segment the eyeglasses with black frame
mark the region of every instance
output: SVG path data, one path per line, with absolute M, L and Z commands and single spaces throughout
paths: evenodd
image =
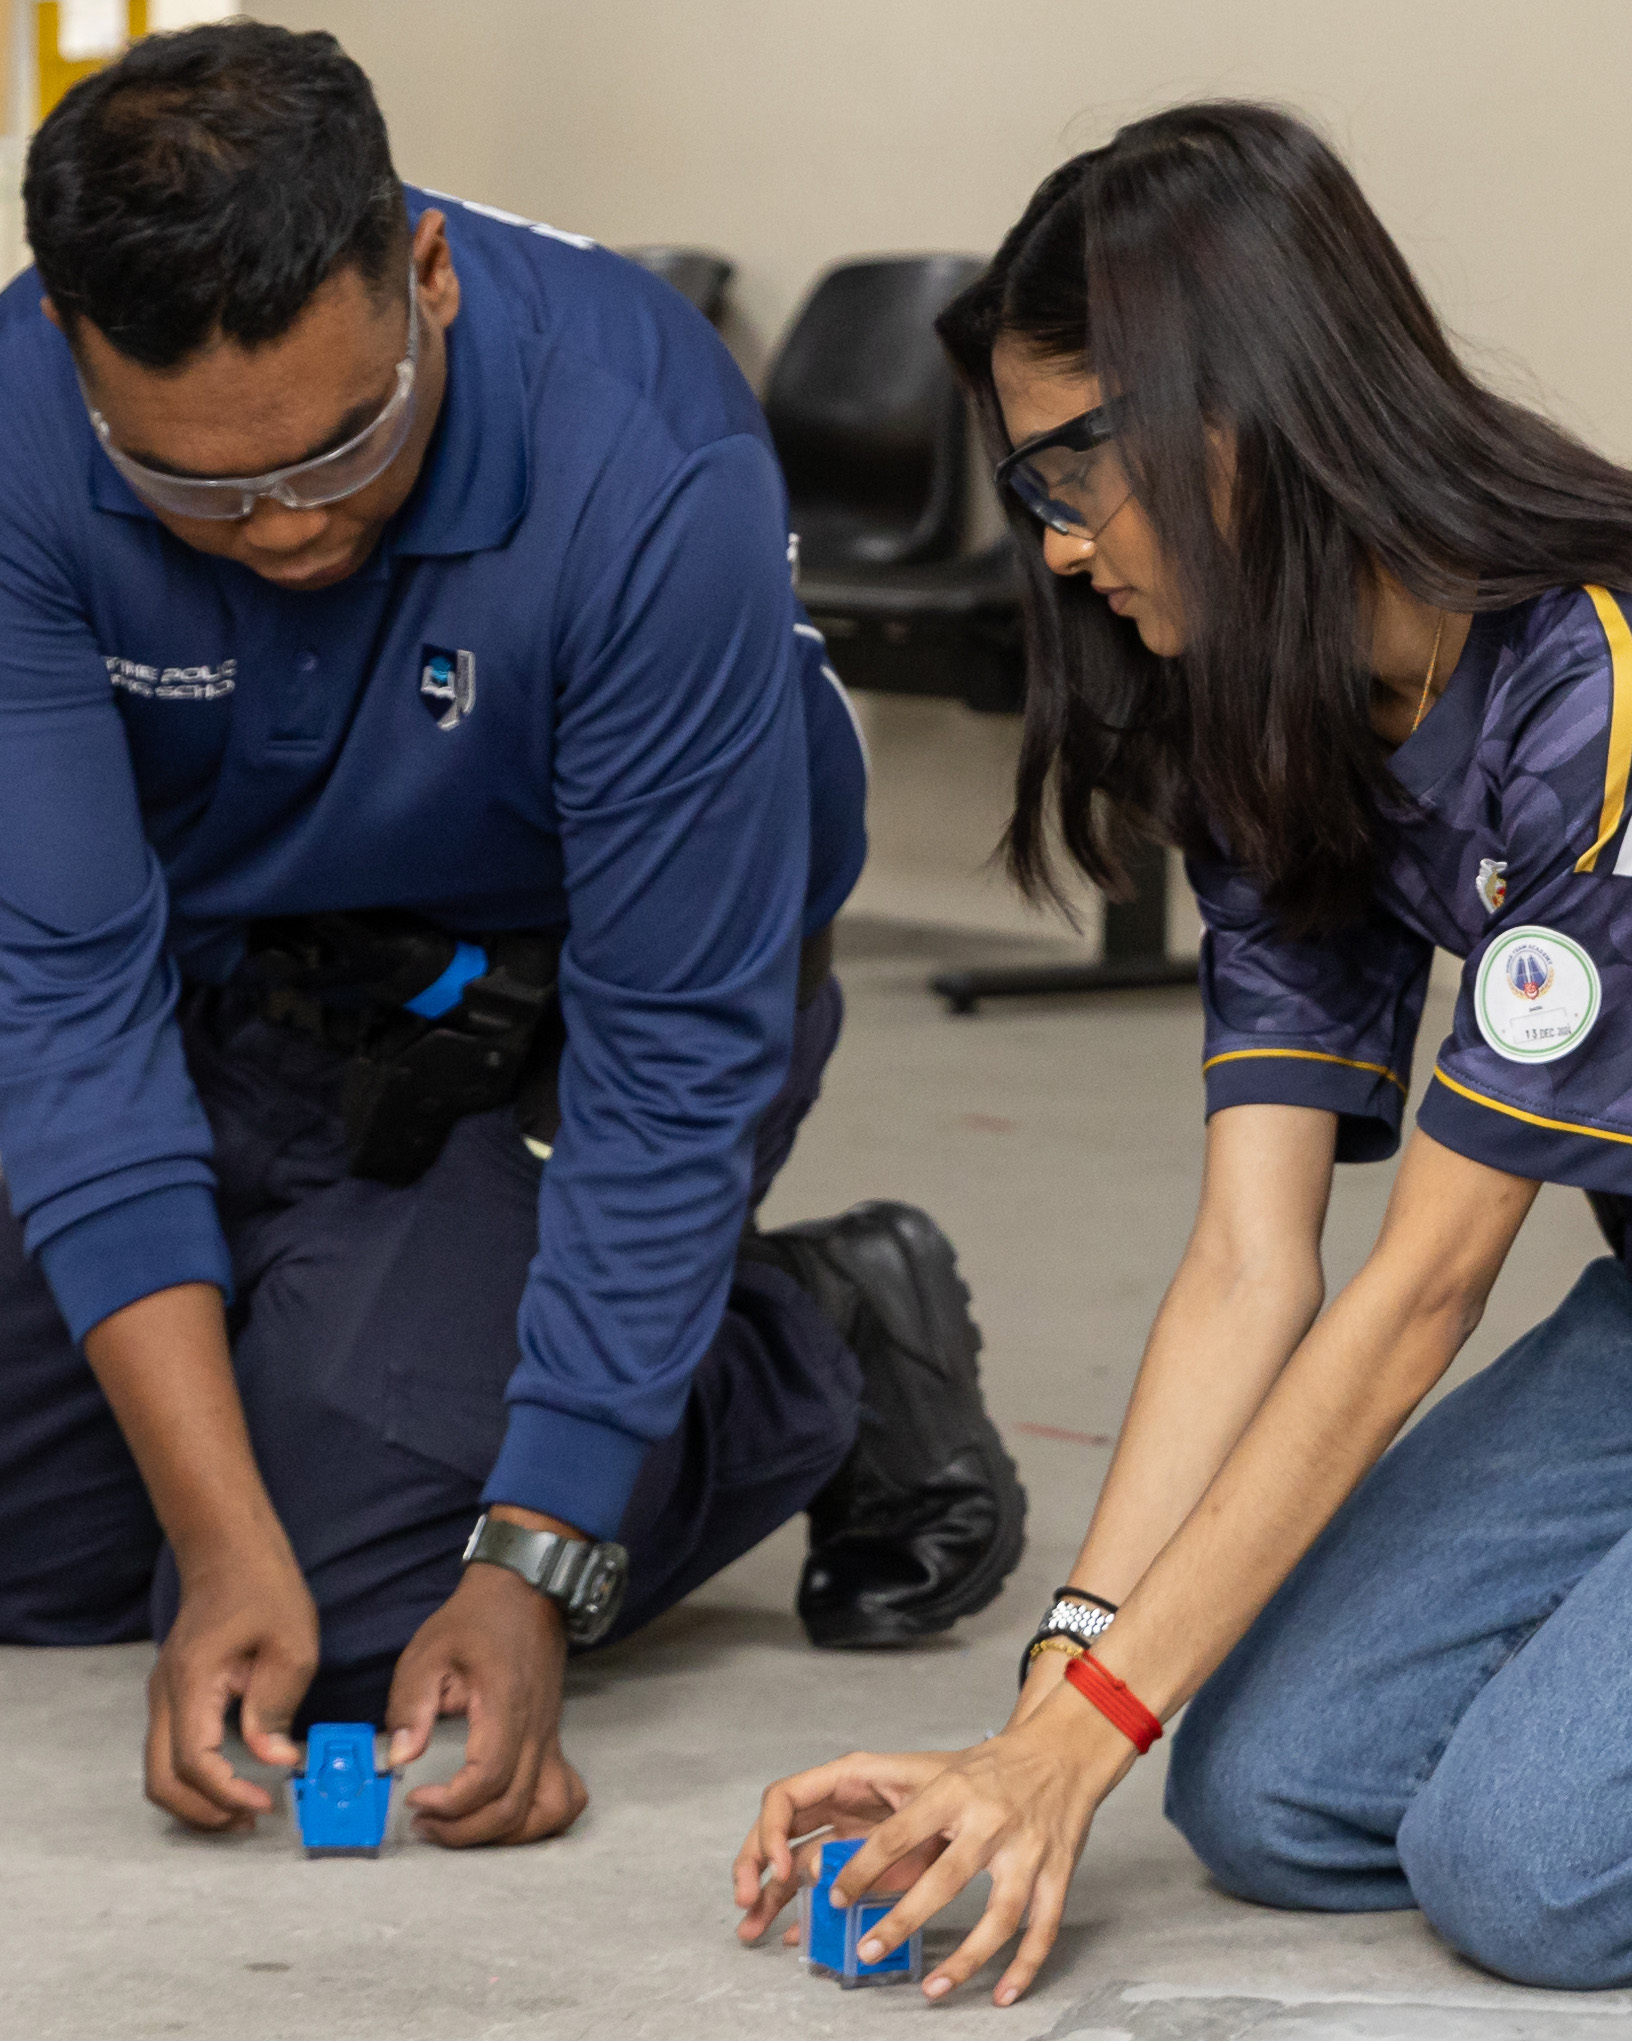
M 1101 405 L 1021 443 L 995 467 L 994 481 L 999 491 L 1011 490 L 1024 508 L 1050 529 L 1075 539 L 1096 539 L 1132 495 L 1132 488 L 1116 446 L 1117 424 L 1113 405 Z

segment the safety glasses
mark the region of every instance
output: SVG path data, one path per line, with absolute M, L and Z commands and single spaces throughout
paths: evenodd
M 1112 406 L 1102 405 L 1024 442 L 997 465 L 993 476 L 998 489 L 1011 491 L 1031 514 L 1056 531 L 1073 538 L 1096 537 L 1128 499 L 1132 489 L 1115 445 L 1116 429 Z
M 150 505 L 185 520 L 242 521 L 251 515 L 258 500 L 266 497 L 290 509 L 311 509 L 335 503 L 361 491 L 380 477 L 401 452 L 413 425 L 420 329 L 417 280 L 410 264 L 407 353 L 396 367 L 396 388 L 384 408 L 366 428 L 330 452 L 254 477 L 208 478 L 157 471 L 123 453 L 113 442 L 107 421 L 93 405 L 81 379 L 81 394 L 104 453 L 129 486 Z

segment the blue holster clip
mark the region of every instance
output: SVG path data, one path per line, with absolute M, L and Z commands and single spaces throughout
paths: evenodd
M 391 1774 L 377 1775 L 374 1763 L 374 1727 L 367 1723 L 313 1724 L 308 1733 L 305 1773 L 293 1775 L 289 1781 L 306 1855 L 378 1855 L 384 1838 L 393 1781 Z
M 870 1892 L 848 1908 L 834 1905 L 830 1888 L 845 1866 L 863 1848 L 864 1838 L 824 1842 L 818 1849 L 814 1878 L 801 1892 L 802 1960 L 810 1972 L 837 1979 L 845 1989 L 917 1982 L 922 1976 L 922 1936 L 920 1930 L 876 1963 L 865 1963 L 859 1956 L 859 1946 L 892 1909 L 901 1896 Z

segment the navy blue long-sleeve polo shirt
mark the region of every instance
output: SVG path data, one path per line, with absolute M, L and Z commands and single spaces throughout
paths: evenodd
M 0 1151 L 10 1199 L 75 1338 L 119 1306 L 183 1280 L 231 1281 L 213 1195 L 209 1131 L 186 1070 L 173 1011 L 182 978 L 217 983 L 237 965 L 248 920 L 327 909 L 409 907 L 454 930 L 564 927 L 562 1125 L 541 1189 L 539 1247 L 522 1306 L 508 1432 L 486 1493 L 611 1534 L 646 1448 L 678 1423 L 689 1377 L 720 1321 L 747 1194 L 753 1128 L 787 1068 L 799 939 L 833 917 L 864 861 L 864 768 L 852 718 L 789 584 L 784 491 L 759 408 L 711 328 L 668 287 L 595 245 L 449 200 L 449 237 L 462 288 L 442 413 L 416 489 L 363 570 L 330 590 L 291 593 L 176 541 L 127 488 L 96 446 L 62 337 L 43 317 L 33 271 L 0 295 Z

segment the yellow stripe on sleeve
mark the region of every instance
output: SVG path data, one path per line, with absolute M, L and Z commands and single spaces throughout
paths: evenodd
M 1577 873 L 1594 871 L 1598 856 L 1619 829 L 1625 808 L 1629 776 L 1632 771 L 1632 633 L 1616 599 L 1602 586 L 1586 585 L 1585 592 L 1591 600 L 1607 639 L 1612 663 L 1612 709 L 1603 801 L 1596 840 L 1574 866 Z
M 1290 1049 L 1264 1048 L 1221 1053 L 1205 1061 L 1202 1067 L 1203 1074 L 1218 1065 L 1235 1061 L 1268 1058 L 1282 1058 L 1317 1061 L 1354 1069 L 1385 1078 L 1404 1094 L 1408 1092 L 1407 1084 L 1386 1066 L 1349 1059 L 1325 1053 Z
M 1451 1091 L 1469 1101 L 1538 1128 L 1632 1146 L 1632 1134 L 1621 1133 L 1541 1116 L 1483 1095 L 1447 1075 L 1443 1068 L 1436 1066 L 1434 1077 Z

